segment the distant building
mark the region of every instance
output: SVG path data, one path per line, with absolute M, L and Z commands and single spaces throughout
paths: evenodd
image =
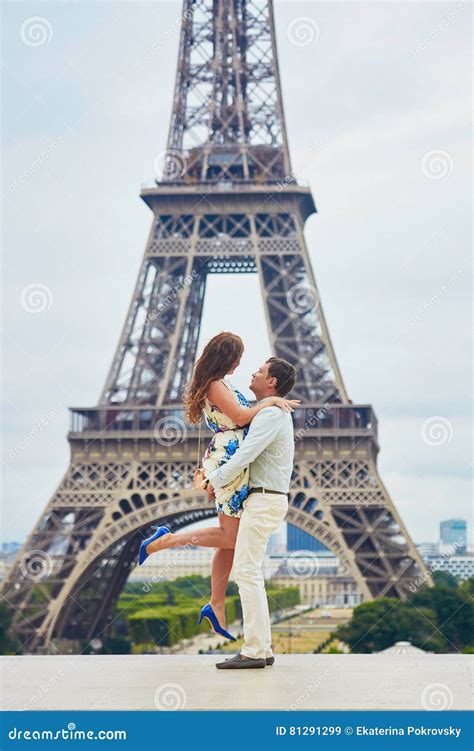
M 21 548 L 23 544 L 16 542 L 0 543 L 0 581 L 3 581 L 13 563 L 18 552 Z
M 287 551 L 289 552 L 301 550 L 307 550 L 315 552 L 325 551 L 329 553 L 329 549 L 311 535 L 304 531 L 288 523 L 287 528 Z
M 425 542 L 416 545 L 417 548 L 422 558 L 426 558 L 428 556 L 436 556 L 439 552 L 437 543 L 429 542 Z
M 440 552 L 450 552 L 451 548 L 453 556 L 465 553 L 467 549 L 467 524 L 466 519 L 456 518 L 445 520 L 440 522 Z
M 209 576 L 211 572 L 211 565 L 214 552 L 212 548 L 184 547 L 160 551 L 157 555 L 151 555 L 142 566 L 136 566 L 130 574 L 129 581 L 170 581 L 180 577 L 196 574 L 204 576 Z
M 276 554 L 277 555 L 284 554 L 286 551 L 286 547 L 282 541 L 281 537 L 280 537 L 279 533 L 275 533 L 270 536 L 267 550 L 267 554 L 272 555 Z
M 324 551 L 316 554 L 311 551 L 296 551 L 289 554 L 285 553 L 267 554 L 264 559 L 263 570 L 264 578 L 278 584 L 292 586 L 299 586 L 303 603 L 311 603 L 315 600 L 324 604 L 353 604 L 351 596 L 356 591 L 352 586 L 352 579 L 343 576 L 344 572 L 337 557 Z M 129 581 L 160 582 L 193 575 L 210 576 L 214 552 L 212 548 L 184 547 L 160 551 L 157 555 L 151 555 L 142 566 L 137 566 L 130 572 Z M 328 577 L 333 580 L 329 587 L 325 584 Z M 230 576 L 231 582 L 234 576 L 232 571 Z
M 428 653 L 424 650 L 414 646 L 408 641 L 399 641 L 390 647 L 380 651 L 378 654 L 393 655 L 407 655 L 420 656 Z
M 430 571 L 444 571 L 459 579 L 464 580 L 474 576 L 474 557 L 472 554 L 458 555 L 448 555 L 427 556 L 424 559 Z
M 21 548 L 22 544 L 17 542 L 7 542 L 0 544 L 0 551 L 1 555 L 6 556 L 15 556 L 18 551 Z
M 0 581 L 3 581 L 10 567 L 10 563 L 4 558 L 0 558 Z
M 293 587 L 297 586 L 299 590 L 301 603 L 316 607 L 354 607 L 362 602 L 363 598 L 354 580 L 340 565 L 337 557 L 323 553 L 319 556 L 307 557 L 287 556 L 273 576 L 270 581 L 278 586 Z

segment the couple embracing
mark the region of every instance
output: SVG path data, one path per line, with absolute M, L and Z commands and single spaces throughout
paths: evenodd
M 250 387 L 258 402 L 254 407 L 227 379 L 239 365 L 244 349 L 240 336 L 224 331 L 211 339 L 197 362 L 184 399 L 187 419 L 192 423 L 201 423 L 202 415 L 214 434 L 202 458 L 200 485 L 216 503 L 219 525 L 186 532 L 171 533 L 167 527 L 157 527 L 154 534 L 141 543 L 139 559 L 140 565 L 151 553 L 188 544 L 216 548 L 212 564 L 211 601 L 201 609 L 200 622 L 206 617 L 214 632 L 234 641 L 234 637 L 226 630 L 225 596 L 229 577 L 232 567 L 242 603 L 244 642 L 241 650 L 236 656 L 215 665 L 220 669 L 262 668 L 274 663 L 271 642 L 270 618 L 263 574 L 263 563 L 269 538 L 277 529 L 288 511 L 288 495 L 293 466 L 294 442 L 291 413 L 300 401 L 285 398 L 295 384 L 296 372 L 294 366 L 280 358 L 270 357 L 252 375 Z

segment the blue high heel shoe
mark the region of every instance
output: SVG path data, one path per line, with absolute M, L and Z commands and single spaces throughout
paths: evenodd
M 232 641 L 236 641 L 236 638 L 227 631 L 221 627 L 217 618 L 210 603 L 209 603 L 201 609 L 200 616 L 198 623 L 199 626 L 205 617 L 209 622 L 214 633 L 222 635 Z
M 167 527 L 163 526 L 158 526 L 160 527 L 152 526 L 156 531 L 154 534 L 143 541 L 140 546 L 139 555 L 139 565 L 142 565 L 146 559 L 149 555 L 146 551 L 147 545 L 165 534 L 171 533 Z

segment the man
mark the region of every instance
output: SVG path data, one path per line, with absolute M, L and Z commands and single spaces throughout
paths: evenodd
M 239 588 L 244 622 L 244 643 L 240 653 L 233 658 L 216 664 L 219 669 L 260 668 L 273 664 L 274 658 L 271 648 L 271 635 L 270 620 L 263 573 L 263 562 L 269 538 L 277 529 L 285 517 L 288 509 L 288 495 L 293 467 L 294 449 L 293 425 L 290 413 L 273 406 L 261 410 L 252 420 L 247 436 L 232 458 L 220 467 L 210 472 L 205 481 L 208 494 L 212 497 L 214 487 L 221 487 L 227 484 L 246 466 L 250 465 L 249 480 L 250 492 L 244 503 L 236 543 L 233 567 L 235 580 Z M 283 359 L 271 357 L 253 374 L 250 386 L 258 401 L 274 396 L 286 396 L 293 388 L 296 378 L 295 367 Z

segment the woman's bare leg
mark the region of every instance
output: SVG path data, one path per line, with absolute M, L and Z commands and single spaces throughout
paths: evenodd
M 207 547 L 216 547 L 211 570 L 211 605 L 222 627 L 226 626 L 225 607 L 225 597 L 229 576 L 232 568 L 235 544 L 240 518 L 218 513 L 219 527 L 205 528 L 192 531 L 165 535 L 147 546 L 148 553 L 173 547 L 178 547 L 188 544 Z
M 210 603 L 216 615 L 221 626 L 226 628 L 225 599 L 228 582 L 233 563 L 234 555 L 234 549 L 226 548 L 227 549 L 216 549 L 213 559 L 211 571 L 211 598 Z
M 225 601 L 226 591 L 229 577 L 232 567 L 234 555 L 234 548 L 220 548 L 215 551 L 213 559 L 211 573 L 211 598 L 210 603 L 222 627 L 226 628 Z M 230 528 L 231 533 L 235 535 L 234 540 L 236 539 L 238 530 L 239 518 L 231 517 L 219 513 L 219 525 L 225 529 Z
M 187 531 L 171 534 L 166 534 L 148 544 L 145 551 L 149 554 L 162 550 L 176 547 L 180 547 L 188 544 L 196 546 L 234 549 L 239 522 L 239 518 L 222 514 L 218 514 L 219 522 L 219 527 L 208 527 L 191 531 Z

